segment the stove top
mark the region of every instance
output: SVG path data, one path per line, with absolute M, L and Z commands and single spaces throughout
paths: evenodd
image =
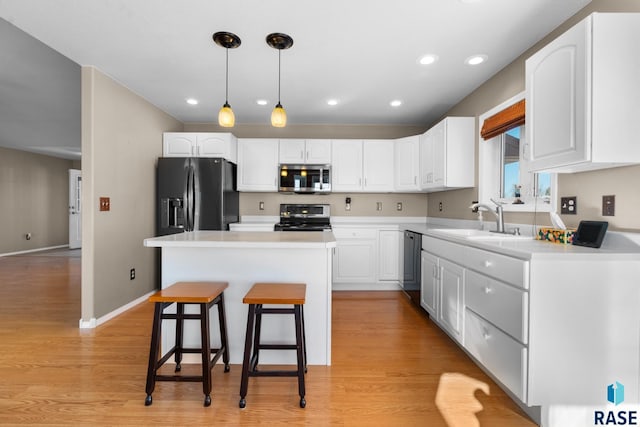
M 274 231 L 322 231 L 331 229 L 330 218 L 330 206 L 325 204 L 280 204 L 280 222 L 274 226 Z

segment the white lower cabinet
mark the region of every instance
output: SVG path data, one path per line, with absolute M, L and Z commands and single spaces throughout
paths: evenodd
M 438 276 L 438 258 L 426 251 L 422 251 L 421 256 L 421 305 L 429 314 L 433 318 L 437 318 L 437 309 L 438 285 L 439 281 Z
M 637 247 L 616 246 L 614 235 L 610 237 L 608 253 L 600 250 L 585 251 L 581 248 L 562 248 L 550 243 L 545 248 L 543 242 L 532 242 L 519 247 L 512 257 L 508 248 L 489 244 L 456 242 L 424 235 L 422 246 L 422 305 L 436 324 L 449 334 L 487 373 L 524 406 L 584 405 L 603 405 L 605 388 L 614 381 L 633 385 L 625 388 L 625 402 L 640 402 L 640 390 L 633 386 L 640 377 L 640 344 L 637 327 L 640 323 Z
M 379 230 L 378 247 L 378 280 L 383 281 L 393 281 L 398 282 L 400 277 L 400 244 L 403 233 L 398 230 Z
M 524 402 L 526 396 L 527 374 L 528 301 L 528 262 L 499 254 L 423 235 L 421 304 L 433 320 L 508 389 Z
M 376 281 L 376 267 L 378 244 L 378 229 L 356 229 L 338 228 L 334 227 L 333 232 L 336 239 L 336 245 L 333 267 L 333 281 L 341 283 L 372 283 Z
M 517 341 L 490 323 L 467 308 L 465 315 L 465 333 L 464 348 L 480 363 L 522 401 L 525 401 L 526 369 L 526 363 L 527 350 L 526 346 Z
M 463 342 L 463 294 L 465 275 L 465 269 L 458 265 L 442 259 L 438 259 L 440 280 L 439 281 L 439 308 L 437 318 L 440 325 L 455 339 L 459 342 Z
M 336 289 L 378 290 L 385 289 L 397 289 L 400 277 L 401 238 L 404 234 L 398 229 L 393 230 L 373 226 L 367 227 L 334 226 L 332 231 L 336 239 L 336 246 L 333 261 L 333 281 Z

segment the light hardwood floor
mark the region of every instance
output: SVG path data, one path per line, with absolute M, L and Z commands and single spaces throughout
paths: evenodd
M 0 425 L 236 425 L 437 426 L 529 426 L 534 425 L 492 380 L 488 378 L 453 342 L 399 292 L 336 292 L 333 296 L 333 367 L 309 366 L 307 377 L 307 409 L 299 409 L 295 378 L 251 378 L 246 409 L 238 409 L 240 365 L 232 365 L 230 373 L 224 374 L 220 365 L 214 367 L 212 405 L 205 409 L 200 383 L 157 383 L 151 407 L 144 407 L 146 370 L 153 304 L 143 303 L 94 330 L 82 331 L 77 328 L 80 315 L 80 257 L 44 256 L 16 256 L 0 258 Z

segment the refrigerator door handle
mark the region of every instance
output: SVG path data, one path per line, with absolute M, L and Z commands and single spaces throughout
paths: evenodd
M 190 198 L 190 209 L 191 213 L 190 217 L 191 217 L 190 231 L 194 231 L 195 227 L 196 202 L 196 168 L 192 162 L 190 169 L 191 176 L 191 180 L 190 191 L 191 191 Z
M 192 189 L 192 167 L 190 164 L 187 170 L 187 175 L 185 191 L 185 220 L 186 224 L 185 231 L 192 231 L 192 217 L 193 213 L 191 205 L 192 204 L 191 200 L 192 194 L 191 187 Z

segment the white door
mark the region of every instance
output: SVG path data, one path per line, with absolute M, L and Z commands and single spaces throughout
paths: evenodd
M 81 170 L 70 169 L 69 172 L 69 249 L 76 249 L 81 247 L 82 234 L 81 233 L 82 218 L 81 211 L 81 193 L 82 185 Z

